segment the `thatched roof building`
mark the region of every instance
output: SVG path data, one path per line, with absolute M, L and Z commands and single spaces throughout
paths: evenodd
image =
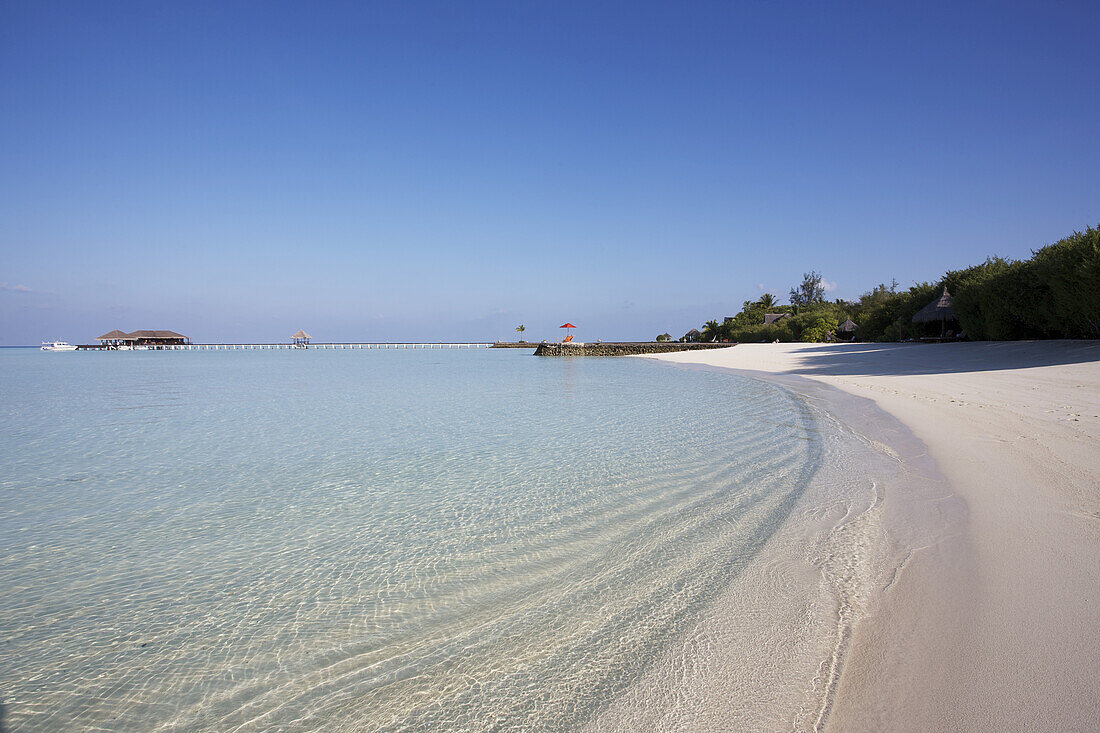
M 847 319 L 838 326 L 838 331 L 842 333 L 853 333 L 857 330 L 858 326 L 851 319 Z
M 189 342 L 190 338 L 182 334 L 168 330 L 139 330 L 128 333 L 115 329 L 97 338 L 100 341 L 114 343 L 123 343 L 133 345 L 164 345 L 185 344 Z
M 958 320 L 953 308 L 953 301 L 946 287 L 945 287 L 941 296 L 935 301 L 929 304 L 916 313 L 911 320 L 915 323 L 930 322 L 943 322 L 949 320 Z
M 189 337 L 170 330 L 138 330 L 128 334 L 130 340 L 144 341 L 142 340 L 171 342 L 172 341 L 186 341 Z
M 913 323 L 941 322 L 940 338 L 949 333 L 946 329 L 946 321 L 957 321 L 957 317 L 953 309 L 953 301 L 945 285 L 944 290 L 940 298 L 924 307 L 913 316 Z
M 787 313 L 766 313 L 764 317 L 764 325 L 770 325 L 778 321 L 791 316 L 791 314 Z

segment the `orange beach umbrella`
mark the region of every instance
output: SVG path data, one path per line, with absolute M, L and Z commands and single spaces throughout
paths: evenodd
M 576 328 L 576 326 L 570 322 L 565 323 L 558 328 L 570 329 L 569 330 Z M 571 331 L 565 340 L 567 342 L 572 340 L 573 336 L 572 336 Z

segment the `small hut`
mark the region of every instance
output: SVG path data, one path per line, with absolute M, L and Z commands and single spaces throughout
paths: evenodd
M 764 326 L 770 325 L 778 321 L 791 316 L 789 313 L 765 313 L 764 320 Z
M 697 329 L 693 328 L 685 334 L 681 341 L 690 342 L 695 342 L 700 340 L 703 334 Z
M 947 321 L 957 321 L 957 317 L 953 309 L 953 301 L 945 285 L 942 295 L 935 301 L 929 304 L 916 313 L 911 320 L 915 323 L 941 322 L 941 338 L 945 337 Z
M 856 323 L 855 323 L 849 318 L 839 325 L 837 330 L 839 334 L 843 334 L 847 340 L 853 340 L 858 327 Z
M 295 347 L 304 348 L 308 346 L 311 339 L 311 336 L 300 328 L 292 337 L 292 342 Z

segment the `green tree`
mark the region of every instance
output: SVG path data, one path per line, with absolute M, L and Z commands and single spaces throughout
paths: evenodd
M 656 339 L 657 342 L 666 342 L 671 340 L 671 335 L 668 333 L 664 333 L 657 336 Z
M 821 342 L 826 341 L 829 334 L 834 333 L 838 325 L 837 317 L 826 314 L 813 314 L 801 330 L 800 335 L 800 340 L 804 342 Z
M 523 340 L 523 335 L 526 329 L 525 324 L 520 324 L 515 329 L 520 335 L 520 342 L 524 341 Z
M 814 271 L 804 274 L 802 283 L 796 288 L 790 290 L 789 298 L 792 305 L 799 309 L 824 302 L 825 293 L 821 273 Z
M 774 309 L 777 304 L 777 299 L 772 293 L 764 293 L 756 302 L 766 310 Z

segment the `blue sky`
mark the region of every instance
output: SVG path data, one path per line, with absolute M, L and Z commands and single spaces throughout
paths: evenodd
M 811 268 L 823 272 L 834 297 L 854 298 L 880 281 L 925 281 L 996 254 L 1014 258 L 1100 220 L 1100 3 L 641 3 L 277 3 L 60 3 L 7 1 L 0 5 L 0 344 L 34 343 L 55 336 L 82 343 L 109 329 L 169 328 L 202 340 L 285 340 L 300 327 L 322 340 L 513 339 L 515 324 L 526 323 L 528 338 L 557 337 L 556 325 L 573 320 L 581 339 L 649 339 L 734 312 L 765 289 L 782 297 Z

